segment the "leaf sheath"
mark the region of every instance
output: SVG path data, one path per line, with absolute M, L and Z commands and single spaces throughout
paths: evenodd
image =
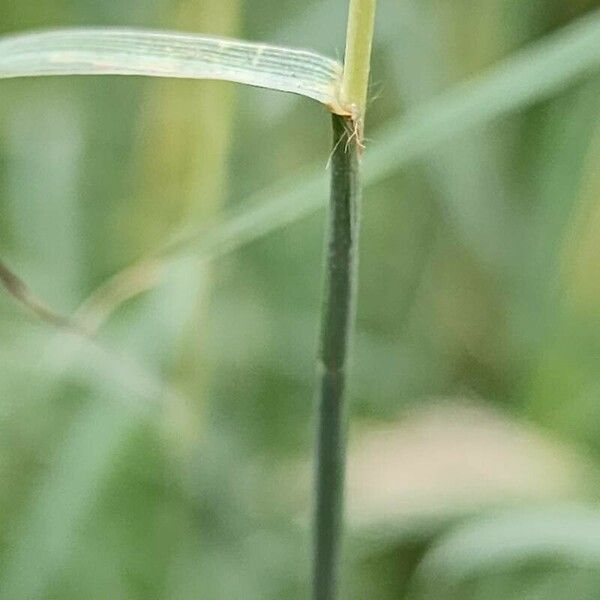
M 359 148 L 354 135 L 354 124 L 350 119 L 333 115 L 333 151 L 331 165 L 331 187 L 326 264 L 326 277 L 319 356 L 319 421 L 317 433 L 317 451 L 313 594 L 314 600 L 332 600 L 336 597 L 338 560 L 342 529 L 345 447 L 344 387 L 349 337 L 354 310 L 356 258 L 360 193 L 359 176 Z

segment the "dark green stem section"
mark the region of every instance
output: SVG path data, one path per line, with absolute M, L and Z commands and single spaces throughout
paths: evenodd
M 333 147 L 331 163 L 331 185 L 326 263 L 326 279 L 321 328 L 319 359 L 319 417 L 317 451 L 313 594 L 313 600 L 334 600 L 337 596 L 337 585 L 340 549 L 343 525 L 343 500 L 346 432 L 344 402 L 345 377 L 349 336 L 354 312 L 355 281 L 359 198 L 359 149 L 353 121 L 333 114 Z

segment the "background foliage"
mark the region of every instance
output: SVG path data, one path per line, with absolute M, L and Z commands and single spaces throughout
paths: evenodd
M 168 263 L 161 286 L 121 305 L 100 329 L 100 347 L 36 322 L 4 294 L 0 300 L 0 599 L 306 598 L 310 543 L 308 524 L 313 432 L 313 376 L 321 280 L 324 193 L 329 140 L 328 116 L 320 107 L 299 99 L 221 83 L 95 77 L 5 81 L 0 86 L 0 254 L 53 308 L 69 314 L 112 274 L 190 231 L 195 241 Z M 598 3 L 592 0 L 382 0 L 378 19 L 368 137 L 358 319 L 354 352 L 345 598 L 527 599 L 596 598 L 600 582 L 600 513 L 596 504 L 600 458 L 600 211 L 600 145 L 598 43 L 563 62 L 553 59 L 554 37 L 572 22 L 599 23 Z M 346 2 L 270 0 L 8 2 L 0 0 L 1 32 L 70 25 L 128 25 L 207 32 L 307 47 L 342 56 Z

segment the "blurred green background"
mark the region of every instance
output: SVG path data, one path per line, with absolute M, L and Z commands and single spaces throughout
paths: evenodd
M 84 312 L 99 328 L 100 347 L 40 324 L 3 292 L 0 301 L 0 599 L 298 599 L 308 597 L 314 366 L 322 279 L 324 211 L 327 171 L 329 120 L 325 110 L 303 99 L 223 83 L 92 77 L 2 81 L 0 87 L 0 250 L 2 258 L 54 309 L 70 314 L 108 278 L 179 238 L 170 260 L 156 259 L 122 278 Z M 350 394 L 351 414 L 343 599 L 596 599 L 600 593 L 600 208 L 600 5 L 594 0 L 380 0 L 376 37 L 368 134 L 358 313 Z M 56 26 L 119 25 L 198 31 L 306 47 L 342 57 L 347 6 L 345 0 L 54 1 L 0 1 L 1 33 Z M 563 60 L 551 58 L 566 26 L 577 48 Z M 477 95 L 496 76 L 504 83 Z M 587 35 L 587 50 L 576 45 Z

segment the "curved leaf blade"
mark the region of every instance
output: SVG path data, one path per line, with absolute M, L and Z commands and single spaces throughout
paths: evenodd
M 135 29 L 103 28 L 44 31 L 0 37 L 0 78 L 63 75 L 128 75 L 196 79 L 223 80 L 302 95 L 313 99 L 327 106 L 333 113 L 346 114 L 337 100 L 342 71 L 341 63 L 314 52 L 291 48 L 202 35 Z

